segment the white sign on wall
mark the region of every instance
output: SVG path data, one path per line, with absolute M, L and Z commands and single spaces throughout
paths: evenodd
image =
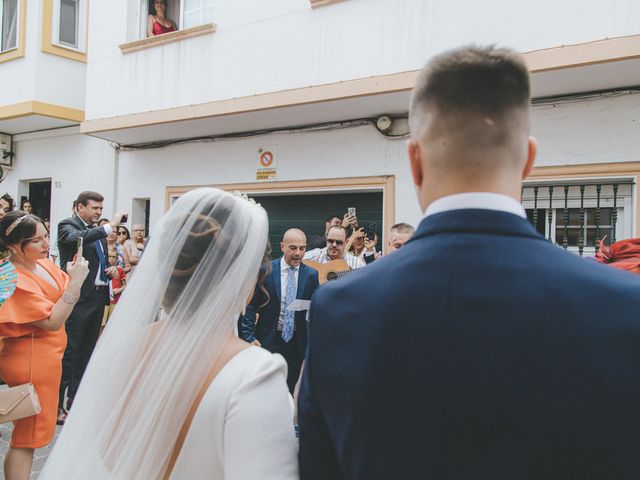
M 276 165 L 277 159 L 277 153 L 275 144 L 270 146 L 265 146 L 258 149 L 257 162 L 256 180 L 275 180 L 277 175 L 277 169 Z

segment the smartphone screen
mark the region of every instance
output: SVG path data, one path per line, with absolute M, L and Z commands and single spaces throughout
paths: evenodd
M 356 215 L 356 208 L 354 207 L 348 207 L 348 214 L 355 217 Z
M 82 257 L 83 255 L 83 237 L 79 237 L 77 240 L 77 257 Z

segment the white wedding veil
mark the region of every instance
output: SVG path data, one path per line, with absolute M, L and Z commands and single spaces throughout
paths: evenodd
M 164 475 L 181 428 L 221 349 L 234 330 L 236 322 L 253 290 L 267 244 L 268 225 L 266 212 L 259 206 L 244 198 L 211 188 L 201 188 L 183 195 L 160 220 L 137 268 L 95 349 L 66 423 L 42 474 L 43 479 L 99 480 L 104 479 L 161 479 Z

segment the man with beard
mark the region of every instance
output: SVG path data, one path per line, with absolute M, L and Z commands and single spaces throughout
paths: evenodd
M 344 260 L 352 271 L 361 268 L 367 264 L 360 258 L 345 252 L 346 236 L 346 230 L 340 226 L 332 226 L 327 233 L 327 247 L 315 249 L 305 252 L 304 259 L 312 261 L 321 264 L 325 264 L 335 260 Z
M 273 353 L 280 353 L 285 359 L 288 366 L 287 384 L 292 394 L 297 382 L 307 346 L 307 332 L 306 311 L 293 311 L 288 308 L 295 299 L 310 300 L 319 284 L 317 271 L 301 263 L 306 249 L 306 235 L 299 229 L 287 230 L 280 245 L 283 256 L 273 261 L 271 273 L 267 276 L 263 287 L 258 286 L 250 303 L 239 321 L 239 336 L 247 341 L 263 347 Z M 259 320 L 256 324 L 256 316 Z

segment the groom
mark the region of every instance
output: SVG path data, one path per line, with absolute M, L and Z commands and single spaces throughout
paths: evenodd
M 521 182 L 531 171 L 536 153 L 536 141 L 530 137 L 530 78 L 523 58 L 512 50 L 469 47 L 435 56 L 420 74 L 412 96 L 410 111 L 411 138 L 408 148 L 411 170 L 424 218 L 412 238 L 398 251 L 355 274 L 320 288 L 311 306 L 310 342 L 299 402 L 301 480 L 330 479 L 368 480 L 425 478 L 444 479 L 501 479 L 638 478 L 640 474 L 640 318 L 640 278 L 584 260 L 549 243 L 532 228 L 520 203 Z

